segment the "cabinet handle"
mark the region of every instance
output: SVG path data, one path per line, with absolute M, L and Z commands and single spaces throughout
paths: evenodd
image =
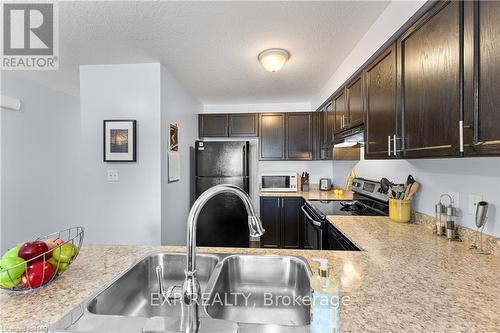
M 388 139 L 388 155 L 390 158 L 391 154 L 391 137 L 389 134 Z
M 464 120 L 460 120 L 459 123 L 459 131 L 460 149 L 460 153 L 463 153 L 464 151 L 464 133 L 463 128 L 464 130 L 463 121 Z
M 393 139 L 394 143 L 393 141 L 394 151 L 394 156 L 397 156 L 397 143 L 396 138 L 397 140 L 396 134 L 393 135 Z

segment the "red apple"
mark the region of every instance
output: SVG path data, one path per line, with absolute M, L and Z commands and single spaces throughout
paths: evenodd
M 52 277 L 54 273 L 53 267 L 50 263 L 41 261 L 36 261 L 29 265 L 25 273 L 21 278 L 21 282 L 25 288 L 36 288 L 48 282 Z
M 49 250 L 47 245 L 45 242 L 39 241 L 35 241 L 33 242 L 28 242 L 23 244 L 19 250 L 18 255 L 20 257 L 26 260 L 29 260 L 38 256 Z M 50 253 L 46 255 L 46 259 L 48 259 L 53 255 Z M 39 259 L 43 259 L 43 256 L 39 258 Z
M 59 238 L 49 238 L 51 239 L 47 239 L 45 242 L 48 247 L 49 250 L 51 250 L 60 245 L 64 243 L 64 240 L 63 240 Z

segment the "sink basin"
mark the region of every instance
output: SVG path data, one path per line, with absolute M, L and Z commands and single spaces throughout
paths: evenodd
M 89 301 L 87 309 L 91 313 L 101 315 L 138 316 L 144 317 L 165 316 L 180 316 L 181 311 L 179 301 L 170 305 L 165 303 L 160 306 L 152 301 L 152 293 L 158 293 L 159 289 L 155 268 L 159 265 L 163 266 L 163 278 L 165 288 L 175 285 L 180 287 L 174 291 L 179 294 L 184 280 L 184 270 L 186 266 L 186 255 L 182 253 L 159 253 L 149 255 L 141 260 Z M 203 292 L 219 260 L 218 256 L 206 254 L 198 254 L 196 258 L 197 262 L 197 274 L 201 287 Z
M 311 273 L 306 260 L 300 257 L 294 257 L 214 254 L 196 254 L 197 274 L 201 289 L 203 302 L 199 309 L 201 326 L 206 332 L 229 333 L 309 333 L 309 307 L 303 303 L 294 305 L 293 298 L 308 296 Z M 57 322 L 49 327 L 50 333 L 95 333 L 100 332 L 145 333 L 178 331 L 181 314 L 180 299 L 170 303 L 161 303 L 158 296 L 159 288 L 156 273 L 156 266 L 163 265 L 163 277 L 164 287 L 168 288 L 173 285 L 180 286 L 174 292 L 180 295 L 185 273 L 186 253 L 153 253 L 143 257 L 99 291 L 66 314 Z M 156 295 L 158 302 L 152 302 L 152 294 Z M 290 298 L 291 304 L 283 301 L 283 297 Z
M 284 325 L 282 326 L 304 326 L 310 324 L 309 306 L 303 303 L 294 304 L 294 298 L 302 299 L 310 295 L 310 279 L 311 275 L 306 262 L 300 258 L 296 257 L 234 255 L 226 258 L 221 262 L 221 266 L 217 273 L 216 281 L 209 291 L 210 295 L 206 307 L 206 312 L 210 317 L 242 323 Z

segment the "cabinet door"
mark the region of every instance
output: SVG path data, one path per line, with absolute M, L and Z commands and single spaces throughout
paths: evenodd
M 199 137 L 228 137 L 228 114 L 199 114 Z
M 395 155 L 392 149 L 392 142 L 390 141 L 396 133 L 396 126 L 397 122 L 396 111 L 396 50 L 394 44 L 385 51 L 371 64 L 367 68 L 364 73 L 364 78 L 366 83 L 365 106 L 366 112 L 365 133 L 366 137 L 365 154 L 366 158 L 393 158 Z M 389 146 L 392 152 L 389 155 Z
M 324 142 L 326 146 L 331 146 L 333 143 L 334 134 L 335 126 L 335 112 L 334 103 L 333 101 L 327 105 L 325 109 L 326 120 L 324 124 L 325 128 L 324 133 Z
M 258 114 L 229 114 L 229 137 L 254 137 L 258 136 Z
M 473 4 L 475 37 L 474 44 L 474 101 L 473 110 L 465 118 L 466 128 L 471 128 L 472 132 L 466 142 L 467 146 L 466 155 L 500 155 L 500 96 L 498 88 L 500 84 L 500 2 L 494 1 L 477 1 Z
M 345 93 L 343 90 L 341 93 L 334 98 L 335 106 L 334 104 L 335 110 L 335 132 L 337 132 L 342 131 L 345 127 L 345 120 L 347 116 L 347 110 L 345 98 Z
M 303 214 L 301 209 L 302 203 L 302 198 L 298 197 L 282 197 L 282 222 L 281 226 L 282 242 L 282 247 L 285 248 L 296 249 L 301 248 L 302 244 L 302 230 L 304 222 L 303 219 Z
M 286 160 L 313 160 L 313 117 L 312 113 L 286 113 Z
M 349 128 L 363 124 L 364 119 L 363 96 L 363 85 L 362 76 L 359 76 L 346 87 L 347 105 L 348 110 L 344 122 L 344 127 Z
M 261 114 L 259 122 L 259 160 L 285 160 L 285 114 L 281 113 L 279 114 Z
M 260 197 L 260 216 L 265 232 L 261 237 L 261 247 L 270 248 L 279 248 L 281 245 L 281 197 Z
M 460 32 L 459 9 L 461 2 L 454 1 L 450 2 L 439 2 L 415 24 L 398 39 L 398 82 L 400 86 L 399 107 L 402 113 L 402 132 L 403 138 L 401 143 L 404 150 L 404 156 L 408 158 L 458 155 L 459 145 L 460 81 L 459 77 L 460 67 Z

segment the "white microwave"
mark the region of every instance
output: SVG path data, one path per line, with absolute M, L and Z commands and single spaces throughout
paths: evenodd
M 261 176 L 261 191 L 266 192 L 297 192 L 298 186 L 298 177 L 297 173 L 286 172 L 288 173 L 280 172 L 282 173 L 263 173 Z

